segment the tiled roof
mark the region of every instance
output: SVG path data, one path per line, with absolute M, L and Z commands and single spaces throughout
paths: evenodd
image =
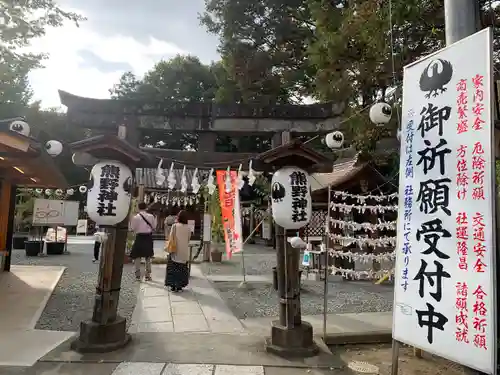
M 320 190 L 326 188 L 330 185 L 333 187 L 337 186 L 347 181 L 354 176 L 363 169 L 367 165 L 364 163 L 357 163 L 357 157 L 355 157 L 347 160 L 345 159 L 334 164 L 333 171 L 330 173 L 316 173 L 311 175 L 311 187 L 312 191 Z

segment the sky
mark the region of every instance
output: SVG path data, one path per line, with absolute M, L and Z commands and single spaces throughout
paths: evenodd
M 61 107 L 58 95 L 58 89 L 82 96 L 97 98 L 109 98 L 109 90 L 119 79 L 122 73 L 129 70 L 140 76 L 153 67 L 156 62 L 173 57 L 177 54 L 190 54 L 198 56 L 202 62 L 207 63 L 218 59 L 217 48 L 218 38 L 207 33 L 204 27 L 199 24 L 198 15 L 204 8 L 204 0 L 59 0 L 57 1 L 64 10 L 71 10 L 88 18 L 78 28 L 70 23 L 58 28 L 48 29 L 45 37 L 34 40 L 30 49 L 48 53 L 49 57 L 44 63 L 45 68 L 34 71 L 30 74 L 30 82 L 34 92 L 34 100 L 42 100 L 42 107 Z

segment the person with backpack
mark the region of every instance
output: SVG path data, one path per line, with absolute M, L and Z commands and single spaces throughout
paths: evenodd
M 131 220 L 130 228 L 135 234 L 135 239 L 131 250 L 130 257 L 134 261 L 136 281 L 141 281 L 141 258 L 145 259 L 145 281 L 151 281 L 151 259 L 154 255 L 153 236 L 154 229 L 158 225 L 154 215 L 146 211 L 146 204 L 142 202 L 138 204 L 139 211 Z

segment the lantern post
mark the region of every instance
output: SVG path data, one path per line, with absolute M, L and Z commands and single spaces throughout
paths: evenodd
M 313 339 L 313 329 L 310 323 L 302 321 L 301 312 L 299 267 L 300 263 L 300 250 L 295 248 L 289 243 L 288 238 L 295 237 L 298 230 L 309 223 L 312 212 L 312 205 L 310 179 L 309 174 L 315 172 L 331 172 L 333 168 L 333 161 L 325 156 L 313 150 L 298 140 L 290 142 L 259 155 L 256 160 L 256 169 L 274 173 L 271 184 L 272 215 L 276 224 L 277 252 L 277 271 L 280 315 L 278 320 L 272 322 L 271 337 L 266 339 L 266 351 L 282 356 L 295 357 L 306 357 L 316 355 L 319 350 Z
M 83 160 L 92 160 L 93 166 L 87 188 L 87 212 L 90 218 L 105 231 L 95 296 L 93 313 L 91 319 L 80 323 L 80 331 L 78 336 L 71 344 L 71 349 L 84 353 L 102 353 L 116 350 L 126 345 L 131 338 L 126 329 L 126 320 L 117 313 L 125 253 L 126 240 L 128 231 L 129 214 L 134 182 L 133 172 L 142 160 L 148 157 L 122 139 L 110 134 L 93 137 L 70 145 L 74 152 L 73 161 L 77 164 Z

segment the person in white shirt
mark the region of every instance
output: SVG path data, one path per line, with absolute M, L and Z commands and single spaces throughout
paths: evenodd
M 153 232 L 157 225 L 157 222 L 155 216 L 147 212 L 145 203 L 141 202 L 138 206 L 140 211 L 132 218 L 130 228 L 135 234 L 135 240 L 130 253 L 130 258 L 134 260 L 136 280 L 141 281 L 141 258 L 145 258 L 145 281 L 151 281 L 151 259 L 154 255 L 153 240 Z
M 93 253 L 94 257 L 93 261 L 94 263 L 98 261 L 99 259 L 100 248 L 103 241 L 102 240 L 102 232 L 99 231 L 99 227 L 96 224 L 95 230 L 96 228 L 96 232 L 94 234 L 94 240 L 95 238 L 94 247 L 94 251 Z

